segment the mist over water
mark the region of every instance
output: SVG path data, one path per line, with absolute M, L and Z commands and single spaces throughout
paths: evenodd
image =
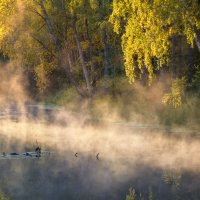
M 55 199 L 124 199 L 129 187 L 133 187 L 147 199 L 149 188 L 154 192 L 157 198 L 167 199 L 171 199 L 174 194 L 173 183 L 181 184 L 176 191 L 176 195 L 187 197 L 191 199 L 199 196 L 200 182 L 199 176 L 200 168 L 200 140 L 197 138 L 184 137 L 180 135 L 167 134 L 165 128 L 154 122 L 151 126 L 147 126 L 143 122 L 141 118 L 131 122 L 125 123 L 115 111 L 106 113 L 105 106 L 102 109 L 107 119 L 94 124 L 93 120 L 86 110 L 75 113 L 63 108 L 54 108 L 44 107 L 27 103 L 29 101 L 25 94 L 23 85 L 21 83 L 21 77 L 17 75 L 8 77 L 5 81 L 2 78 L 1 99 L 0 142 L 1 152 L 16 152 L 20 153 L 28 151 L 33 151 L 38 144 L 45 150 L 52 152 L 50 157 L 35 159 L 13 160 L 0 160 L 0 167 L 1 171 L 0 186 L 1 190 L 10 197 L 17 200 L 30 199 L 36 200 Z M 190 131 L 189 128 L 181 127 L 179 133 Z M 4 89 L 7 83 L 11 84 L 8 90 Z M 99 160 L 95 157 L 99 152 Z M 77 152 L 78 157 L 74 156 Z
M 132 126 L 123 126 L 113 123 L 93 125 L 85 124 L 83 116 L 76 120 L 76 117 L 66 111 L 51 111 L 55 113 L 54 120 L 50 122 L 44 117 L 33 119 L 22 117 L 17 120 L 9 119 L 3 119 L 0 121 L 1 145 L 1 151 L 12 152 L 22 152 L 34 150 L 37 144 L 41 145 L 43 150 L 47 150 L 52 152 L 50 157 L 33 160 L 1 160 L 0 166 L 3 175 L 1 180 L 2 190 L 15 199 L 64 199 L 67 197 L 71 199 L 120 199 L 124 197 L 129 187 L 133 187 L 141 191 L 147 195 L 148 187 L 153 187 L 155 191 L 160 188 L 162 195 L 170 189 L 165 186 L 163 182 L 163 173 L 167 171 L 180 174 L 186 179 L 185 187 L 191 192 L 190 184 L 196 182 L 194 188 L 198 189 L 199 179 L 200 160 L 198 158 L 200 141 L 170 136 L 166 136 L 162 131 L 149 128 L 140 128 Z M 98 152 L 99 154 L 99 160 L 95 159 Z M 75 153 L 78 153 L 78 157 L 75 157 Z M 41 114 L 44 110 L 40 109 Z

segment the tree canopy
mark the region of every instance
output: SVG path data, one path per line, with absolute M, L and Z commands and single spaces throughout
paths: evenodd
M 138 0 L 70 0 L 55 1 L 41 0 L 0 0 L 0 54 L 7 57 L 11 60 L 17 60 L 31 80 L 31 84 L 41 93 L 58 90 L 64 87 L 74 87 L 80 96 L 93 96 L 99 82 L 102 82 L 108 78 L 124 76 L 124 69 L 130 83 L 134 82 L 144 76 L 150 81 L 160 72 L 163 66 L 170 66 L 174 65 L 173 56 L 173 50 L 176 37 L 182 37 L 191 47 L 195 47 L 200 53 L 200 41 L 199 37 L 200 27 L 200 5 L 198 0 L 146 0 L 142 1 Z M 187 49 L 188 47 L 181 47 L 183 41 L 179 40 L 177 45 L 181 48 Z M 178 54 L 183 54 L 180 50 Z M 194 62 L 190 65 L 194 66 Z M 181 69 L 181 65 L 177 68 Z
M 169 64 L 170 50 L 172 43 L 172 38 L 178 35 L 182 35 L 186 37 L 189 44 L 193 47 L 195 40 L 198 44 L 198 31 L 200 28 L 200 6 L 198 1 L 194 0 L 151 0 L 153 1 L 146 0 L 142 1 L 138 0 L 113 0 L 113 11 L 110 20 L 113 23 L 115 32 L 122 35 L 122 47 L 124 55 L 125 69 L 130 82 L 133 82 L 146 68 L 148 72 L 150 81 L 153 78 L 155 70 L 159 70 L 161 66 Z M 139 69 L 139 73 L 138 73 L 137 68 Z

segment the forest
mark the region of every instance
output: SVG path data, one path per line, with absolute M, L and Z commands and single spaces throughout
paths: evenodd
M 54 94 L 60 90 L 73 87 L 80 96 L 85 97 L 93 97 L 103 87 L 109 90 L 118 80 L 117 79 L 126 77 L 130 84 L 139 81 L 147 87 L 160 77 L 164 76 L 162 81 L 171 82 L 164 87 L 171 85 L 179 85 L 183 83 L 182 93 L 184 89 L 193 90 L 198 94 L 199 62 L 200 45 L 199 32 L 200 27 L 199 16 L 199 2 L 196 0 L 186 1 L 182 0 L 152 1 L 147 1 L 141 2 L 136 0 L 132 1 L 76 0 L 46 1 L 1 0 L 0 8 L 1 20 L 0 34 L 1 62 L 5 63 L 11 60 L 17 60 L 17 67 L 21 67 L 27 78 L 29 88 L 33 98 Z M 176 94 L 172 94 L 171 98 L 165 98 L 166 103 L 179 104 L 179 101 L 172 103 Z M 179 95 L 177 99 L 182 98 Z
M 22 150 L 24 140 L 11 131 L 18 130 L 27 140 L 30 144 L 29 138 L 35 139 L 33 135 L 38 135 L 37 130 L 44 131 L 46 135 L 40 138 L 43 145 L 47 140 L 49 147 L 54 145 L 58 148 L 60 153 L 69 152 L 79 142 L 70 141 L 66 150 L 55 145 L 59 143 L 65 144 L 61 136 L 56 136 L 58 143 L 49 138 L 48 132 L 59 130 L 64 134 L 64 129 L 75 132 L 83 144 L 79 144 L 79 150 L 99 148 L 98 144 L 88 148 L 86 139 L 99 140 L 106 152 L 113 146 L 116 151 L 113 158 L 109 160 L 112 170 L 107 162 L 100 170 L 95 164 L 87 164 L 86 158 L 78 164 L 86 166 L 83 170 L 87 176 L 89 167 L 96 169 L 101 174 L 109 168 L 112 173 L 111 177 L 122 187 L 115 195 L 111 194 L 118 188 L 117 184 L 107 187 L 112 191 L 100 190 L 93 195 L 85 185 L 78 197 L 73 195 L 76 191 L 76 186 L 85 182 L 80 178 L 79 183 L 73 182 L 73 176 L 68 177 L 64 172 L 63 177 L 72 182 L 72 189 L 61 190 L 57 197 L 53 195 L 52 199 L 118 199 L 131 200 L 188 199 L 195 200 L 200 199 L 199 174 L 200 164 L 197 160 L 200 133 L 200 0 L 1 0 L 0 1 L 0 114 L 4 120 L 3 110 L 8 109 L 20 110 L 16 125 L 10 117 L 8 121 L 1 121 L 0 136 L 6 140 L 6 145 L 0 142 L 0 149 L 5 148 L 9 150 L 16 145 L 16 149 Z M 6 179 L 4 176 L 0 181 L 1 200 L 7 199 L 3 194 L 7 195 L 11 199 L 51 199 L 51 197 L 47 195 L 34 197 L 34 191 L 28 188 L 31 196 L 21 195 L 10 189 L 8 183 L 12 183 L 12 177 Z M 126 144 L 130 145 L 130 151 L 143 156 L 138 164 L 136 158 L 128 165 L 121 157 L 128 148 Z M 118 179 L 113 162 L 119 158 L 123 160 L 117 164 L 122 167 L 127 164 L 127 172 L 119 171 L 126 177 L 123 185 Z M 34 172 L 30 178 L 33 183 L 37 175 L 36 165 L 17 163 L 27 172 L 32 166 Z M 144 166 L 136 177 L 129 170 L 132 165 L 134 169 L 138 165 Z M 54 158 L 51 165 L 56 168 L 63 169 L 63 163 Z M 147 144 L 149 152 L 140 149 L 147 137 L 152 145 Z M 25 110 L 31 115 L 31 120 L 24 121 L 21 112 Z M 86 135 L 83 133 L 97 131 L 104 130 L 101 136 Z M 14 142 L 7 141 L 2 134 L 8 130 L 8 126 L 12 127 L 7 134 Z M 138 141 L 138 147 L 125 139 L 127 133 L 134 141 Z M 145 179 L 144 174 L 148 172 L 152 180 L 156 179 L 155 184 Z M 38 125 L 45 120 L 53 126 L 52 130 L 48 130 L 48 125 Z M 26 135 L 30 126 L 34 126 L 31 137 Z M 39 163 L 38 167 L 48 168 L 48 163 Z M 1 171 L 6 169 L 7 161 L 0 165 Z M 43 111 L 40 107 L 31 107 L 33 104 L 45 106 Z M 60 174 L 56 176 L 55 183 L 59 184 Z M 177 163 L 178 157 L 184 165 L 180 167 Z M 34 115 L 35 109 L 44 116 Z M 73 135 L 64 136 L 68 142 Z M 59 110 L 68 110 L 71 114 L 63 113 Z M 181 144 L 185 147 L 181 150 L 176 148 Z M 171 164 L 163 162 L 165 156 Z M 189 167 L 189 157 L 194 159 Z M 103 138 L 112 145 L 105 145 Z M 49 122 L 52 113 L 54 123 Z M 70 123 L 78 127 L 76 132 Z M 88 187 L 93 185 L 89 177 Z M 74 164 L 75 170 L 79 172 L 79 167 Z M 150 159 L 149 151 L 155 155 Z M 116 138 L 116 145 L 110 138 Z M 23 186 L 30 182 L 23 180 Z M 194 187 L 188 187 L 195 180 Z M 66 169 L 71 170 L 69 162 Z M 157 165 L 152 164 L 153 160 L 157 161 Z M 103 186 L 97 181 L 97 187 Z M 13 171 L 12 166 L 6 170 Z M 23 175 L 19 173 L 16 180 Z M 157 160 L 160 153 L 163 157 Z M 66 187 L 70 187 L 70 183 L 66 183 Z M 121 151 L 120 157 L 116 154 Z M 49 109 L 49 114 L 44 113 Z M 150 161 L 145 159 L 149 156 Z M 175 158 L 174 150 L 177 154 Z

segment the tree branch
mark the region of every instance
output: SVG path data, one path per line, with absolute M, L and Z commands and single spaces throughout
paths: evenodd
M 31 37 L 40 44 L 44 50 L 48 51 L 52 56 L 56 58 L 56 56 L 44 43 L 37 38 L 33 36 Z

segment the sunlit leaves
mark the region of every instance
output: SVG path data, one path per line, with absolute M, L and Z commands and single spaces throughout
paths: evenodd
M 96 10 L 98 7 L 98 1 L 96 0 L 90 0 L 90 5 L 93 10 Z
M 181 107 L 183 101 L 184 93 L 184 89 L 186 81 L 185 77 L 180 79 L 175 79 L 172 83 L 172 85 L 170 89 L 170 92 L 165 94 L 162 100 L 162 101 L 164 104 L 173 106 L 175 108 Z
M 158 0 L 150 1 L 146 0 L 142 1 L 138 0 L 113 0 L 113 12 L 109 20 L 113 23 L 115 33 L 116 32 L 122 34 L 122 47 L 124 55 L 124 59 L 126 74 L 130 82 L 134 82 L 135 78 L 140 77 L 146 67 L 149 75 L 149 80 L 152 80 L 155 70 L 160 68 L 160 67 L 169 63 L 171 42 L 171 38 L 176 35 L 185 35 L 189 44 L 192 46 L 197 33 L 195 29 L 199 29 L 199 6 L 197 2 L 193 0 L 189 1 L 183 0 L 182 1 L 176 0 Z
M 13 19 L 14 21 L 13 15 L 15 14 L 16 8 L 16 1 L 14 0 L 0 0 L 0 49 L 4 47 L 6 40 L 5 42 L 5 37 L 7 37 L 12 33 L 13 29 Z
M 136 196 L 136 191 L 134 189 L 130 188 L 129 190 L 129 194 L 126 195 L 126 200 L 136 200 L 137 194 Z

